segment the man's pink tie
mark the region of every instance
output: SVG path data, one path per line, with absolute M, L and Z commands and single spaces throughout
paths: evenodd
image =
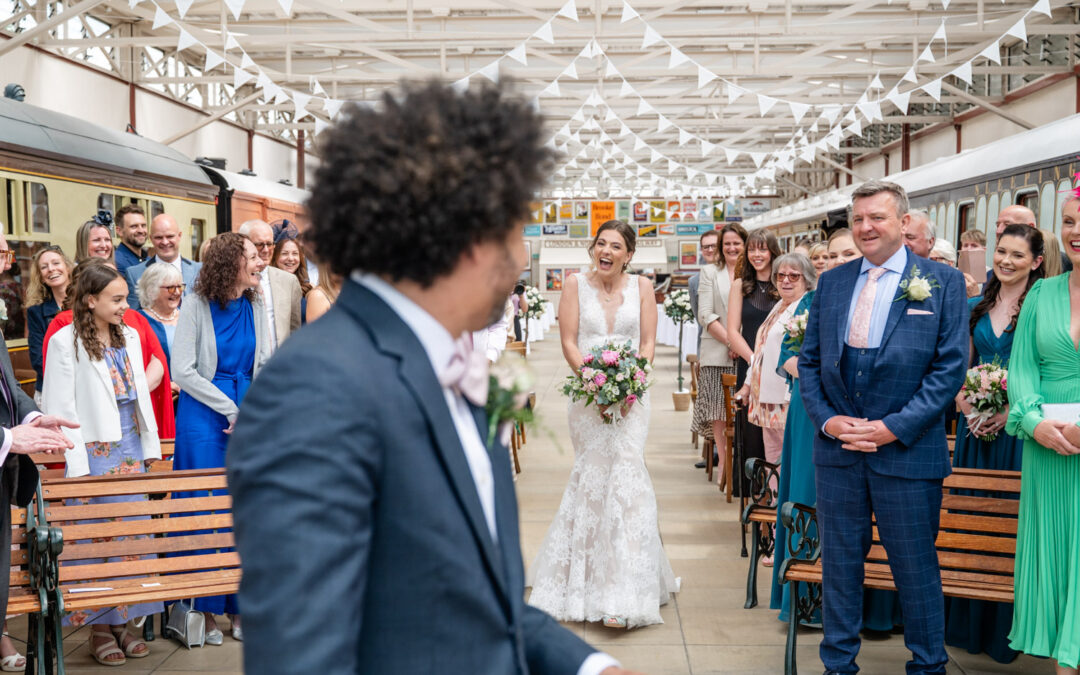
M 489 364 L 484 355 L 472 350 L 472 334 L 467 333 L 455 343 L 455 352 L 445 370 L 439 377 L 439 381 L 442 386 L 451 388 L 463 396 L 474 405 L 482 407 L 486 405 L 489 385 Z
M 858 348 L 869 348 L 869 339 L 870 325 L 879 278 L 888 270 L 878 267 L 869 269 L 867 281 L 861 291 L 856 304 L 847 342 L 850 346 Z

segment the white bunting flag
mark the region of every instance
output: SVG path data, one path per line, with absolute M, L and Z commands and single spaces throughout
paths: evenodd
M 173 23 L 173 19 L 167 15 L 161 7 L 156 7 L 152 26 L 152 30 L 157 30 L 162 27 Z
M 334 99 L 328 99 L 330 98 L 324 100 L 324 107 L 328 116 L 332 119 L 335 119 L 338 115 L 341 109 L 344 104 L 344 100 Z
M 240 19 L 245 2 L 245 0 L 224 0 L 226 5 L 232 13 L 236 21 L 239 21 Z
M 657 131 L 661 132 L 672 126 L 672 124 L 666 117 L 659 113 L 658 118 L 658 126 Z
M 733 104 L 745 91 L 741 87 L 727 82 L 727 96 L 729 105 Z
M 671 174 L 675 172 L 680 166 L 674 161 L 669 158 L 667 161 L 668 173 Z
M 194 1 L 195 0 L 176 0 L 175 5 L 176 5 L 177 13 L 180 19 L 184 19 L 187 12 L 190 8 Z
M 645 49 L 662 40 L 662 36 L 648 24 L 646 24 L 642 45 L 642 49 Z
M 800 123 L 803 118 L 808 112 L 810 108 L 810 105 L 796 102 L 789 102 L 789 106 L 796 123 Z
M 962 64 L 950 72 L 949 74 L 954 76 L 968 84 L 971 85 L 973 81 L 972 72 L 972 62 L 969 61 Z
M 556 132 L 555 137 L 564 136 L 569 137 L 571 134 L 569 123 L 564 123 L 564 125 Z
M 725 158 L 728 165 L 734 165 L 738 158 L 741 153 L 737 150 L 725 147 L 723 149 L 725 154 Z
M 631 129 L 624 123 L 620 121 L 620 129 L 618 135 L 619 138 L 621 138 L 632 133 Z
M 207 47 L 206 52 L 206 56 L 204 66 L 204 72 L 210 71 L 216 68 L 224 62 L 224 57 L 223 57 Z
M 702 157 L 707 157 L 715 150 L 716 144 L 707 141 L 703 139 L 700 140 L 701 146 L 701 153 Z
M 478 72 L 485 77 L 494 83 L 498 83 L 499 79 L 499 60 L 497 60 L 480 69 Z
M 941 78 L 938 78 L 922 86 L 921 89 L 929 95 L 936 101 L 940 102 L 941 84 Z
M 636 114 L 638 116 L 655 112 L 655 110 L 644 98 L 640 99 L 638 108 Z
M 857 119 L 847 128 L 847 131 L 857 136 L 861 136 L 863 128 L 861 120 Z
M 624 79 L 620 88 L 619 96 L 624 98 L 628 96 L 632 95 L 636 93 L 633 87 Z
M 754 163 L 756 167 L 760 168 L 766 157 L 768 153 L 758 152 L 752 152 L 748 153 Z
M 578 73 L 575 64 L 572 60 L 566 68 L 565 68 L 560 77 L 564 75 L 573 79 L 578 79 Z
M 1049 0 L 1039 0 L 1032 8 L 1029 13 L 1035 12 L 1044 14 L 1048 17 L 1052 18 L 1051 8 Z
M 767 96 L 759 94 L 757 98 L 758 98 L 759 111 L 761 116 L 766 115 L 774 106 L 777 102 L 777 99 Z
M 177 47 L 177 51 L 182 51 L 196 44 L 200 44 L 185 28 L 180 28 L 178 36 Z
M 935 60 L 930 45 L 927 45 L 916 61 L 918 62 L 927 61 L 934 64 Z
M 880 78 L 880 74 L 875 74 L 874 78 L 869 86 L 870 89 L 876 90 L 880 90 L 884 89 L 882 82 Z
M 312 77 L 310 83 L 310 89 L 313 94 L 319 96 L 325 97 L 327 93 L 320 83 L 316 77 Z
M 576 22 L 578 21 L 578 16 L 575 4 L 575 0 L 568 0 L 556 15 L 565 17 Z
M 309 95 L 294 91 L 291 92 L 292 98 L 296 111 L 294 121 L 301 119 L 310 113 L 308 112 L 306 108 L 312 97 Z
M 550 44 L 554 44 L 553 32 L 552 29 L 551 22 L 549 21 L 543 25 L 532 35 Z
M 690 60 L 683 52 L 676 47 L 672 45 L 669 62 L 669 69 L 675 68 Z
M 1006 33 L 1006 35 L 1010 35 L 1019 39 L 1025 42 L 1027 41 L 1027 35 L 1024 18 L 1020 18 Z
M 606 66 L 605 73 L 605 78 L 609 78 L 614 77 L 619 75 L 618 71 L 613 62 L 609 59 Z
M 833 124 L 839 116 L 842 110 L 842 106 L 833 104 L 835 105 L 828 105 L 824 106 L 822 115 L 830 124 Z
M 698 87 L 699 89 L 704 87 L 717 78 L 717 75 L 700 65 L 698 67 Z
M 255 63 L 246 52 L 242 52 L 241 58 L 241 62 L 240 67 L 243 69 L 247 69 L 256 67 Z
M 597 107 L 604 105 L 604 101 L 596 89 L 593 89 L 586 101 L 584 105 L 588 106 Z
M 232 33 L 228 33 L 225 46 L 225 50 L 227 51 L 231 49 L 239 48 L 240 46 L 236 38 Z
M 815 120 L 811 126 L 809 130 L 809 133 L 813 134 L 817 134 L 819 131 L 819 124 L 818 120 Z
M 681 146 L 685 145 L 689 142 L 694 138 L 692 134 L 680 128 L 679 131 L 679 145 Z
M 948 10 L 951 0 L 942 0 L 943 9 Z
M 583 109 L 579 108 L 571 117 L 572 121 L 584 122 L 585 120 Z
M 470 82 L 470 76 L 467 76 L 456 81 L 451 84 L 451 88 L 458 94 L 463 94 L 468 90 Z
M 663 155 L 656 150 L 650 148 L 650 163 L 655 163 L 659 161 L 664 158 Z
M 274 93 L 274 100 L 275 104 L 283 104 L 291 100 L 287 91 L 283 88 L 275 84 L 273 85 Z
M 634 137 L 635 139 L 634 150 L 635 152 L 642 149 L 647 148 L 647 144 L 639 136 L 635 135 Z
M 917 84 L 918 80 L 915 72 L 915 68 L 913 65 L 905 74 L 901 80 Z
M 838 150 L 840 146 L 840 138 L 839 131 L 835 133 L 831 133 L 826 136 L 825 140 L 827 144 L 835 150 Z
M 851 108 L 844 116 L 843 120 L 850 123 L 856 120 L 856 108 Z
M 800 152 L 800 157 L 805 163 L 809 164 L 813 164 L 816 157 L 816 148 L 812 146 L 808 146 Z
M 907 113 L 910 96 L 910 92 L 901 93 L 895 88 L 885 97 L 896 106 L 901 113 L 906 115 Z
M 263 71 L 259 70 L 257 76 L 256 87 L 260 89 L 267 90 L 272 88 L 273 84 L 270 79 Z
M 931 43 L 939 39 L 947 42 L 947 38 L 945 25 L 945 21 L 943 18 L 938 28 L 935 32 L 931 39 Z
M 233 81 L 234 89 L 238 89 L 245 84 L 254 78 L 254 76 L 244 70 L 238 69 L 234 69 L 234 79 Z
M 317 117 L 315 119 L 315 135 L 319 135 L 324 131 L 332 125 Z
M 278 4 L 280 7 L 285 17 L 291 17 L 292 13 L 293 0 L 277 0 Z
M 543 91 L 542 89 L 541 95 L 556 97 L 560 96 L 560 92 L 557 80 L 553 80 Z
M 873 122 L 882 118 L 880 106 L 880 102 L 876 101 L 869 101 L 865 103 L 857 104 L 859 110 L 868 121 Z
M 624 0 L 621 19 L 620 23 L 625 23 L 630 20 L 639 16 L 639 15 L 628 2 Z
M 984 57 L 998 65 L 1001 65 L 1000 48 L 999 41 L 995 40 L 992 44 L 989 45 L 979 53 L 979 56 Z
M 527 65 L 526 47 L 524 43 L 517 46 L 506 55 L 523 65 Z

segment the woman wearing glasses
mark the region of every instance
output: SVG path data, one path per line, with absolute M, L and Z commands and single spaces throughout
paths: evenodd
M 185 288 L 181 273 L 174 265 L 149 265 L 137 283 L 137 292 L 140 304 L 140 312 L 147 320 L 163 348 L 171 371 L 171 352 L 175 330 L 179 314 L 179 307 Z M 180 388 L 173 382 L 174 392 Z

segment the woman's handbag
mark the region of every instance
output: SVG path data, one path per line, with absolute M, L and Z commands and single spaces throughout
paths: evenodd
M 170 610 L 167 622 L 163 629 L 163 635 L 173 638 L 189 649 L 194 646 L 203 647 L 205 643 L 205 620 L 202 612 L 193 609 L 193 600 L 181 600 L 174 603 Z

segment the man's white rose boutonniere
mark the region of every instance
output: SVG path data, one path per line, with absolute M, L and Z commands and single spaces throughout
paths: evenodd
M 904 299 L 916 302 L 921 302 L 931 297 L 933 289 L 941 288 L 936 279 L 921 276 L 917 266 L 913 266 L 910 275 L 905 279 L 901 281 L 899 287 L 902 292 L 897 301 Z

